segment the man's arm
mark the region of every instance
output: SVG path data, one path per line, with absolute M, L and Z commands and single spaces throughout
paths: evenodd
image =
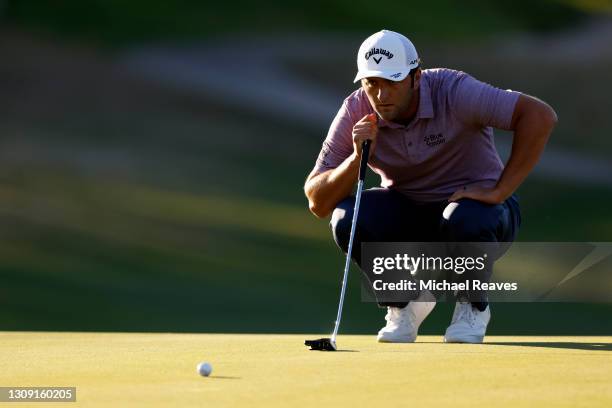
M 362 152 L 362 142 L 367 139 L 372 141 L 372 145 L 370 149 L 370 158 L 374 150 L 377 132 L 376 122 L 377 120 L 375 114 L 371 114 L 363 117 L 353 128 L 352 134 L 353 146 L 353 152 L 337 167 L 320 173 L 316 168 L 311 172 L 306 181 L 304 188 L 305 194 L 308 199 L 310 211 L 319 218 L 323 218 L 328 216 L 339 202 L 350 194 L 357 180 Z
M 304 187 L 304 190 L 309 202 L 309 208 L 312 213 L 320 218 L 324 218 L 329 215 L 337 203 L 350 194 L 357 179 L 359 168 L 360 157 L 354 151 L 341 165 L 334 169 L 328 170 L 322 173 L 317 173 L 315 169 L 308 177 Z
M 516 104 L 512 119 L 511 128 L 514 132 L 511 155 L 497 184 L 494 188 L 475 187 L 467 190 L 458 190 L 450 197 L 449 201 L 456 201 L 462 198 L 469 198 L 492 204 L 501 203 L 510 197 L 536 165 L 544 149 L 550 135 L 557 122 L 557 116 L 554 110 L 544 102 L 536 98 L 527 95 L 521 94 Z

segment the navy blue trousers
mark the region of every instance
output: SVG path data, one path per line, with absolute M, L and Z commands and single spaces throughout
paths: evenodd
M 361 201 L 351 259 L 359 265 L 361 264 L 361 242 L 492 242 L 509 243 L 515 240 L 521 221 L 520 210 L 516 195 L 512 196 L 502 203 L 495 205 L 487 204 L 471 199 L 462 199 L 454 203 L 443 202 L 427 203 L 416 203 L 397 191 L 385 188 L 375 188 L 363 191 Z M 342 251 L 347 252 L 355 200 L 355 196 L 349 196 L 338 204 L 333 212 L 330 223 L 335 242 Z M 478 309 L 485 310 L 487 303 L 486 294 L 472 302 Z M 380 306 L 389 306 L 404 307 L 407 303 L 388 303 L 377 301 Z M 488 281 L 492 273 L 492 268 L 485 273 L 484 280 Z

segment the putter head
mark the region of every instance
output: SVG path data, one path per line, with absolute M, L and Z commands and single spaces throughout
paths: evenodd
M 330 351 L 336 351 L 337 349 L 335 341 L 329 338 L 320 338 L 322 339 L 310 340 L 306 340 L 304 345 L 311 347 L 311 350 Z

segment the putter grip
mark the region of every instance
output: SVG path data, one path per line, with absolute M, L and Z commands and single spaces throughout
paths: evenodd
M 364 181 L 365 179 L 366 172 L 369 153 L 371 141 L 369 140 L 365 140 L 362 145 L 362 153 L 359 172 L 359 180 Z

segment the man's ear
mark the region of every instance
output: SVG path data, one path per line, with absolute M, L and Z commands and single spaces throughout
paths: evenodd
M 415 74 L 415 82 L 419 82 L 420 81 L 421 73 L 421 68 L 418 68 Z
M 414 75 L 414 83 L 412 88 L 417 90 L 420 84 L 421 73 L 421 69 L 419 68 L 418 68 Z

